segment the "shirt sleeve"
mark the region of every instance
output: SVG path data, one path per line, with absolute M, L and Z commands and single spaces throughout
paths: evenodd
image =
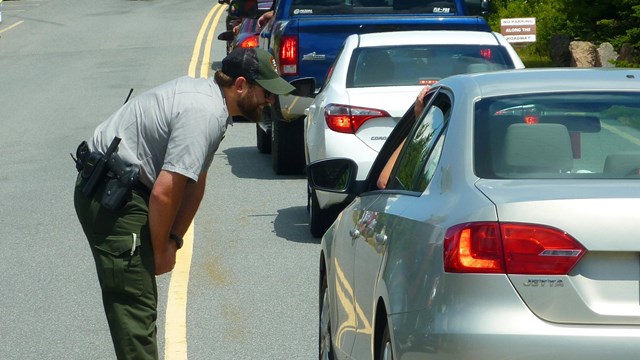
M 169 125 L 170 133 L 164 162 L 162 169 L 168 171 L 175 172 L 185 176 L 192 180 L 197 181 L 200 173 L 207 170 L 221 139 L 224 134 L 219 127 L 219 120 L 215 110 L 211 107 L 202 104 L 212 103 L 211 98 L 200 94 L 191 94 L 176 99 L 177 103 Z

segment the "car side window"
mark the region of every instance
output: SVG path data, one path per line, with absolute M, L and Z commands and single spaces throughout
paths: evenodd
M 444 143 L 444 129 L 448 121 L 451 105 L 449 97 L 441 92 L 427 111 L 423 113 L 423 117 L 419 120 L 417 125 L 409 136 L 391 176 L 387 189 L 403 190 L 422 193 L 426 188 L 433 175 L 439 160 L 442 147 Z

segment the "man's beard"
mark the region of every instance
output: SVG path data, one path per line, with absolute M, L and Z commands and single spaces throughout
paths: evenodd
M 258 122 L 262 120 L 263 107 L 258 103 L 252 93 L 246 92 L 241 94 L 238 100 L 237 104 L 240 111 L 242 115 L 248 119 L 253 122 Z

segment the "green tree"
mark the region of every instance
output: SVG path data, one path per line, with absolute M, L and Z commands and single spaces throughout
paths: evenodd
M 549 42 L 552 36 L 558 34 L 565 34 L 573 38 L 597 43 L 610 42 L 618 51 L 623 43 L 629 43 L 636 49 L 640 49 L 640 0 L 597 0 L 593 1 L 579 0 L 492 0 L 491 5 L 492 11 L 488 18 L 489 23 L 494 31 L 500 31 L 500 19 L 504 18 L 525 17 L 535 17 L 537 28 L 537 42 L 530 45 L 524 50 L 543 56 L 549 56 Z

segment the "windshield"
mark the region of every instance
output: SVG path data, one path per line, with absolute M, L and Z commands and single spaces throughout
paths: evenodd
M 617 92 L 601 93 L 586 92 L 582 93 L 557 93 L 515 96 L 484 99 L 477 104 L 475 112 L 474 159 L 476 174 L 483 178 L 595 178 L 640 179 L 640 93 L 625 93 Z
M 401 13 L 424 14 L 457 14 L 455 2 L 451 0 L 389 0 L 294 0 L 292 4 L 291 15 L 326 15 L 361 14 L 380 14 Z
M 507 69 L 513 68 L 513 64 L 505 49 L 500 46 L 476 45 L 413 45 L 405 46 L 359 48 L 353 52 L 347 80 L 347 87 L 398 86 L 432 85 L 442 78 L 456 74 Z

